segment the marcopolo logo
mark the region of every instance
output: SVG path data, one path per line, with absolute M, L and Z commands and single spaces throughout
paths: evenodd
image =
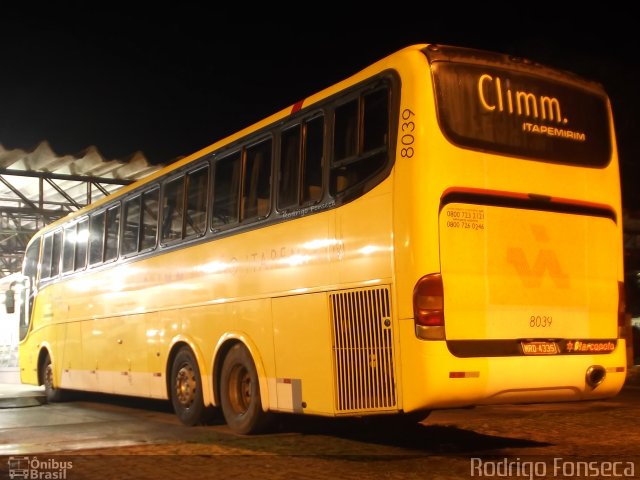
M 63 480 L 69 478 L 67 472 L 73 468 L 73 462 L 69 461 L 62 461 L 54 459 L 47 459 L 41 460 L 36 457 L 20 456 L 11 456 L 8 460 L 9 479 L 57 480 Z
M 617 345 L 612 341 L 596 341 L 574 340 L 569 340 L 566 344 L 566 353 L 604 353 L 613 352 Z

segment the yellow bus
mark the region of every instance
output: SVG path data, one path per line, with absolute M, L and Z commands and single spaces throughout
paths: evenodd
M 169 399 L 184 424 L 202 423 L 214 407 L 219 407 L 232 431 L 249 434 L 264 429 L 275 412 L 329 416 L 390 416 L 423 418 L 433 409 L 489 404 L 597 399 L 617 395 L 626 377 L 620 186 L 612 114 L 606 94 L 599 84 L 519 58 L 456 47 L 424 44 L 402 49 L 344 80 L 44 228 L 28 243 L 18 301 L 22 298 L 23 321 L 19 351 L 22 383 L 44 385 L 50 401 L 59 400 L 67 389 Z

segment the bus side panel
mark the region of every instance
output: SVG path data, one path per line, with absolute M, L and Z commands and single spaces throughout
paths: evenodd
M 58 350 L 61 354 L 58 359 L 57 362 L 61 369 L 61 380 L 60 387 L 74 389 L 87 389 L 85 385 L 86 381 L 84 377 L 86 377 L 85 373 L 81 371 L 82 363 L 82 347 L 81 336 L 82 324 L 79 322 L 69 322 L 65 324 L 58 324 L 57 327 L 59 331 L 61 340 Z
M 442 155 L 438 141 L 442 140 L 437 120 L 429 67 L 425 56 L 419 52 L 413 52 L 414 56 L 409 68 L 402 72 L 402 98 L 398 120 L 399 132 L 396 148 L 396 159 L 394 167 L 393 220 L 395 279 L 398 318 L 413 320 L 412 292 L 418 279 L 424 275 L 440 271 L 438 225 L 438 217 L 430 213 L 438 210 L 440 193 L 437 179 L 447 175 L 450 167 L 447 161 L 431 161 L 429 159 L 448 158 Z M 440 169 L 440 163 L 445 169 L 445 174 Z
M 42 338 L 41 335 L 35 334 L 31 334 L 26 342 L 19 343 L 19 351 L 18 353 L 20 361 L 20 381 L 24 384 L 38 385 L 37 365 L 38 357 L 38 352 L 35 347 L 35 344 L 41 343 L 36 340 Z
M 124 316 L 113 319 L 110 329 L 107 333 L 107 343 L 112 345 L 111 355 L 105 352 L 107 357 L 111 357 L 111 369 L 113 376 L 113 391 L 120 394 L 144 396 L 149 396 L 149 377 L 147 361 L 147 339 L 146 316 L 141 314 Z
M 166 336 L 166 332 L 160 328 L 159 315 L 156 311 L 145 314 L 145 320 L 146 328 L 145 337 L 147 345 L 145 349 L 147 356 L 146 364 L 148 369 L 147 371 L 150 376 L 149 381 L 149 396 L 152 398 L 167 399 L 168 395 L 166 381 L 166 367 L 168 338 Z
M 212 365 L 216 346 L 221 337 L 229 333 L 249 339 L 259 353 L 254 362 L 262 367 L 268 376 L 274 376 L 273 350 L 272 301 L 269 297 L 237 301 L 231 301 L 215 305 L 205 305 L 162 311 L 157 314 L 158 322 L 148 326 L 158 336 L 157 340 L 161 345 L 161 358 L 166 358 L 171 339 L 176 336 L 187 341 L 196 351 L 196 356 L 203 361 L 199 364 L 201 376 L 213 379 Z M 154 351 L 151 347 L 150 354 Z M 171 370 L 170 364 L 167 371 Z
M 327 306 L 327 298 L 325 293 L 274 298 L 273 302 L 274 344 L 276 372 L 275 378 L 270 378 L 270 390 L 274 387 L 277 395 L 277 409 L 281 411 L 318 414 L 333 414 L 335 410 L 333 378 L 334 374 L 331 355 L 331 331 Z
M 339 274 L 339 281 L 341 285 L 365 282 L 369 283 L 386 281 L 392 277 L 392 254 L 393 250 L 392 219 L 392 181 L 387 179 L 365 196 L 338 209 L 336 213 L 336 235 L 342 247 L 337 265 Z
M 85 320 L 80 323 L 80 329 L 79 336 L 80 342 L 83 348 L 83 353 L 79 368 L 80 385 L 73 387 L 81 390 L 92 391 L 100 391 L 98 366 L 98 344 L 93 342 L 94 328 L 95 320 Z M 109 386 L 108 393 L 113 389 Z
M 82 343 L 84 347 L 83 358 L 83 370 L 87 376 L 84 388 L 109 393 L 113 393 L 114 378 L 112 365 L 114 358 L 113 354 L 115 349 L 108 336 L 108 332 L 119 319 L 117 316 L 115 319 L 107 318 L 100 318 L 92 320 L 87 320 L 82 323 Z

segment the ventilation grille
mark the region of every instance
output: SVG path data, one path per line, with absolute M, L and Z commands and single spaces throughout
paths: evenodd
M 389 288 L 367 288 L 350 290 L 329 295 L 332 315 L 334 368 L 336 373 L 336 407 L 338 411 L 344 412 L 385 410 L 396 409 L 396 391 L 393 354 L 393 341 L 390 312 Z

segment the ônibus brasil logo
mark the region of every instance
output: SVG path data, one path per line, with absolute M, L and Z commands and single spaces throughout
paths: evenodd
M 9 479 L 58 480 L 64 480 L 68 478 L 67 472 L 73 468 L 73 462 L 69 461 L 62 461 L 54 459 L 47 459 L 41 460 L 36 457 L 20 456 L 12 456 L 8 458 Z

